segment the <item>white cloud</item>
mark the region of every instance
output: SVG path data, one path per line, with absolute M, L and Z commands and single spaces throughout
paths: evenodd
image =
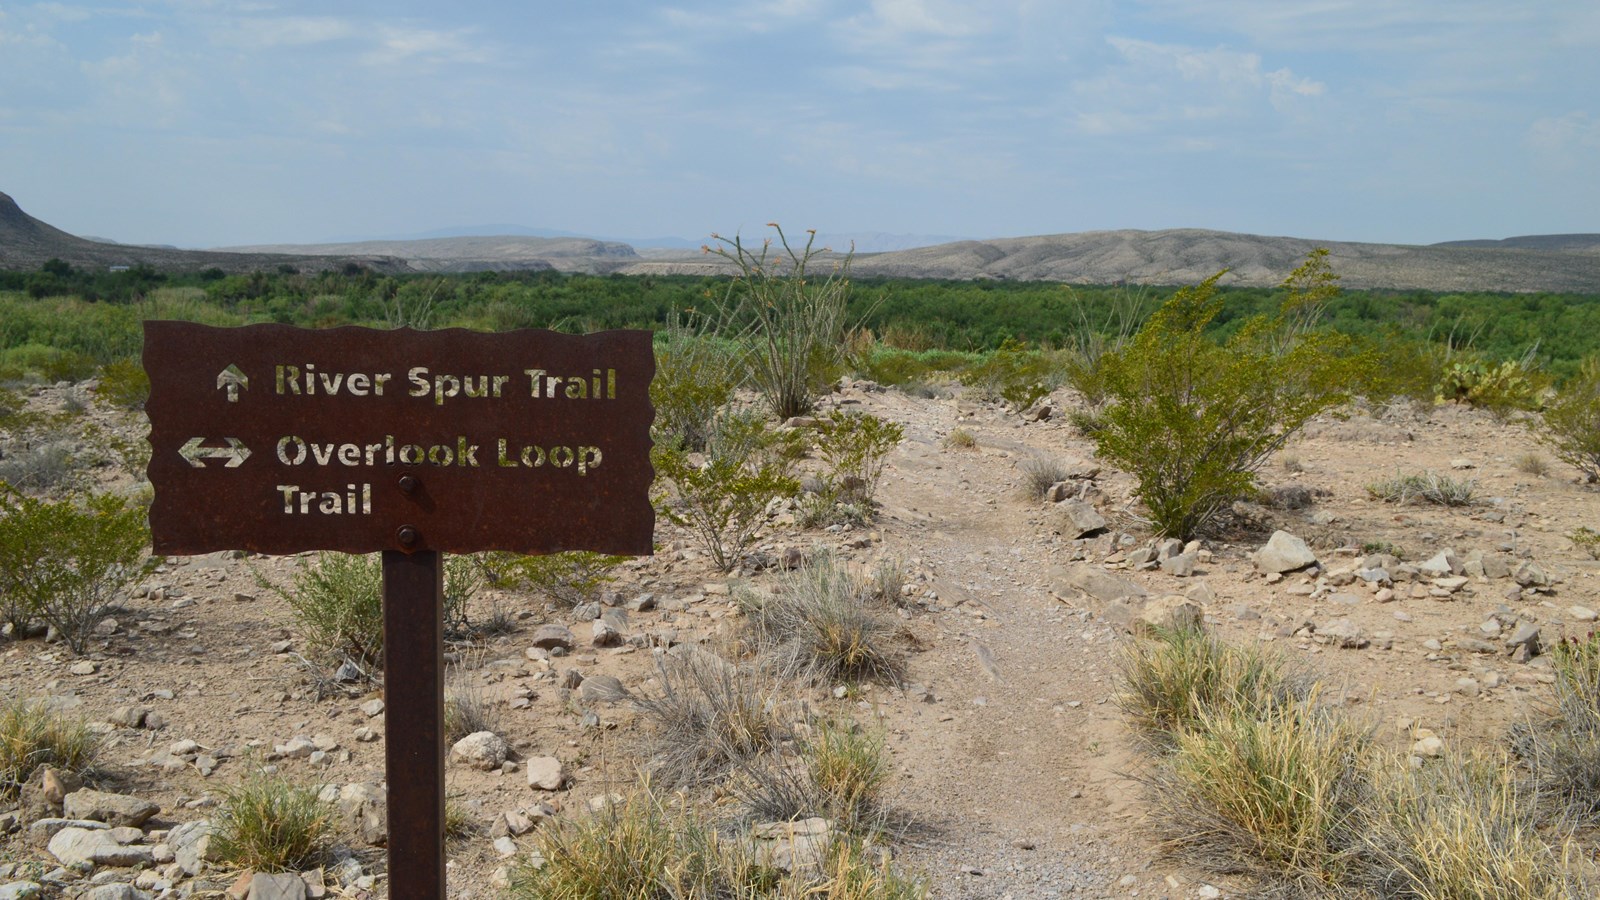
M 399 64 L 482 63 L 489 61 L 492 55 L 487 48 L 472 42 L 473 29 L 442 30 L 411 27 L 384 26 L 378 30 L 378 47 L 364 53 L 361 58 L 364 63 L 377 66 L 390 66 Z
M 1104 135 L 1150 131 L 1171 123 L 1242 119 L 1261 114 L 1263 102 L 1279 113 L 1292 113 L 1297 105 L 1326 92 L 1324 83 L 1295 74 L 1288 67 L 1265 71 L 1260 54 L 1219 47 L 1199 48 L 1114 36 L 1106 38 L 1122 60 L 1093 77 L 1077 80 L 1071 85 L 1075 98 L 1073 118 L 1079 130 L 1087 134 Z
M 1582 169 L 1591 173 L 1600 163 L 1600 118 L 1586 112 L 1576 111 L 1560 116 L 1537 119 L 1528 129 L 1525 142 L 1544 164 L 1567 169 Z

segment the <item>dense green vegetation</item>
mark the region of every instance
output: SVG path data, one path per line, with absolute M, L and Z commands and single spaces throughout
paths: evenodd
M 89 365 L 137 356 L 142 339 L 139 322 L 150 317 L 189 319 L 224 325 L 271 321 L 318 328 L 344 324 L 450 326 L 489 330 L 541 327 L 577 332 L 626 327 L 659 328 L 677 312 L 709 309 L 725 297 L 729 279 L 693 276 L 602 276 L 548 272 L 493 272 L 450 275 L 383 276 L 353 266 L 342 272 L 303 274 L 291 271 L 229 275 L 218 270 L 174 275 L 142 267 L 123 272 L 88 272 L 54 261 L 35 272 L 0 272 L 0 377 L 22 370 L 70 378 Z M 854 279 L 847 321 L 859 321 L 891 346 L 912 350 L 989 351 L 1012 339 L 1043 347 L 1071 345 L 1084 331 L 1115 332 L 1118 310 L 1134 309 L 1140 321 L 1169 298 L 1175 288 L 1037 283 Z M 1469 348 L 1490 361 L 1517 359 L 1534 347 L 1534 361 L 1560 381 L 1576 373 L 1581 358 L 1600 352 L 1600 295 L 1401 292 L 1346 290 L 1326 306 L 1324 324 L 1344 333 L 1385 343 L 1420 341 L 1441 350 Z M 1224 306 L 1210 326 L 1213 336 L 1226 338 L 1244 321 L 1277 310 L 1285 292 L 1266 288 L 1231 288 L 1218 286 Z

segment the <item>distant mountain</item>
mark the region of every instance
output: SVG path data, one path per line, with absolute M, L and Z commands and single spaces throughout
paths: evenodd
M 1558 234 L 1554 235 L 1539 235 L 1519 236 L 1496 240 L 1467 240 L 1444 242 L 1432 245 L 1442 247 L 1481 248 L 1494 249 L 1526 249 L 1546 251 L 1592 253 L 1600 253 L 1600 234 Z
M 1223 283 L 1246 286 L 1275 286 L 1316 247 L 1328 247 L 1331 263 L 1345 287 L 1386 289 L 1600 292 L 1600 255 L 1565 251 L 1360 243 L 1252 235 L 1195 229 L 1153 231 L 1123 230 L 971 241 L 856 257 L 852 271 L 858 276 L 953 279 L 999 279 L 1094 284 L 1116 283 L 1165 284 L 1196 283 L 1226 267 L 1231 270 Z M 722 270 L 718 260 L 697 257 L 673 260 L 656 258 L 621 268 L 622 273 L 709 273 Z
M 513 236 L 547 238 L 577 238 L 626 244 L 638 250 L 696 250 L 711 241 L 709 235 L 697 239 L 674 237 L 635 238 L 597 235 L 511 224 L 492 224 L 438 229 L 419 233 L 370 238 L 345 238 L 319 243 L 341 245 L 407 242 L 464 237 L 502 237 Z M 829 246 L 843 253 L 854 244 L 856 251 L 862 253 L 883 252 L 921 247 L 961 240 L 957 236 L 902 234 L 879 232 L 818 232 L 816 246 Z M 790 236 L 803 243 L 804 234 Z
M 1421 245 L 1345 242 L 1191 229 L 1153 231 L 1126 230 L 980 240 L 957 240 L 923 246 L 929 236 L 858 233 L 818 234 L 817 245 L 832 248 L 831 257 L 838 260 L 855 239 L 854 275 L 958 280 L 997 279 L 1094 284 L 1118 283 L 1171 284 L 1195 283 L 1227 267 L 1226 285 L 1275 286 L 1317 246 L 1330 249 L 1330 262 L 1346 287 L 1438 291 L 1559 291 L 1600 293 L 1600 234 L 1542 235 Z M 186 271 L 214 267 L 233 272 L 289 266 L 305 271 L 335 268 L 354 262 L 383 272 L 529 270 L 637 274 L 727 274 L 727 262 L 699 251 L 702 242 L 671 238 L 630 244 L 508 224 L 443 230 L 430 237 L 333 243 L 263 245 L 196 251 L 99 242 L 71 235 L 25 214 L 10 197 L 0 192 L 0 268 L 31 269 L 54 257 L 85 268 L 142 265 Z M 529 231 L 525 234 L 457 235 L 456 231 Z
M 391 256 L 404 258 L 412 268 L 421 271 L 542 270 L 554 269 L 579 272 L 608 272 L 639 258 L 630 245 L 578 237 L 543 237 L 500 235 L 322 244 L 263 245 L 223 248 L 231 252 Z
M 304 256 L 207 252 L 102 242 L 75 236 L 47 224 L 25 213 L 9 195 L 0 192 L 0 268 L 32 270 L 53 258 L 90 270 L 146 265 L 161 269 L 187 271 L 215 268 L 228 272 L 244 272 L 290 266 L 302 271 L 320 271 L 354 263 L 380 271 L 404 271 L 407 267 L 403 261 L 393 258 L 348 256 Z

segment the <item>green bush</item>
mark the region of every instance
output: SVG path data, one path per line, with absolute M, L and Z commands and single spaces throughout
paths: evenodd
M 96 394 L 101 399 L 115 408 L 135 411 L 143 409 L 150 392 L 150 382 L 141 365 L 134 360 L 119 360 L 108 363 L 101 368 Z
M 149 538 L 143 508 L 131 507 L 121 498 L 103 494 L 59 501 L 29 498 L 0 482 L 0 605 L 0 612 L 19 631 L 35 618 L 56 630 L 74 652 L 83 653 L 106 607 L 116 599 L 116 595 L 145 573 L 149 564 L 141 565 Z
M 1149 511 L 1157 533 L 1186 540 L 1200 532 L 1229 502 L 1254 492 L 1256 471 L 1313 416 L 1346 401 L 1366 367 L 1365 357 L 1337 355 L 1345 344 L 1332 336 L 1313 332 L 1279 344 L 1283 323 L 1268 319 L 1253 320 L 1222 344 L 1205 335 L 1205 329 L 1222 310 L 1224 301 L 1215 291 L 1223 271 L 1198 285 L 1181 289 L 1149 319 L 1126 348 L 1101 357 L 1109 400 L 1094 436 L 1100 455 L 1138 477 L 1137 495 Z
M 22 785 L 41 767 L 48 766 L 81 775 L 92 766 L 101 745 L 100 738 L 83 723 L 54 712 L 42 701 L 30 701 L 19 698 L 0 705 L 0 799 L 14 797 Z
M 531 556 L 497 552 L 483 555 L 481 562 L 490 580 L 499 585 L 533 590 L 543 594 L 561 606 L 569 608 L 592 600 L 603 587 L 615 580 L 614 570 L 628 558 L 587 551 L 567 551 L 547 555 Z
M 1600 357 L 1590 357 L 1583 362 L 1577 375 L 1565 384 L 1543 413 L 1544 430 L 1541 436 L 1558 458 L 1578 468 L 1590 484 L 1600 480 Z
M 381 557 L 376 554 L 360 555 L 321 551 L 310 565 L 301 567 L 293 579 L 292 589 L 286 590 L 257 573 L 257 583 L 285 600 L 312 650 L 336 659 L 347 659 L 365 668 L 383 668 L 383 582 Z M 465 629 L 470 627 L 465 613 L 469 600 L 481 584 L 481 573 L 471 557 L 453 556 L 445 559 L 443 615 L 447 628 Z
M 773 223 L 782 253 L 777 253 L 771 240 L 764 241 L 759 253 L 746 247 L 738 236 L 730 239 L 712 235 L 718 246 L 702 248 L 734 264 L 737 271 L 717 315 L 720 330 L 746 347 L 745 362 L 751 383 L 778 420 L 811 413 L 819 394 L 844 371 L 844 335 L 848 329 L 847 314 L 850 291 L 848 272 L 853 253 L 847 255 L 820 279 L 812 271 L 824 250 L 814 247 L 815 231 L 810 229 L 803 249 L 793 248 L 780 227 Z
M 657 443 L 680 444 L 689 451 L 704 451 L 716 415 L 732 398 L 739 381 L 735 348 L 715 338 L 694 333 L 680 319 L 673 319 L 657 336 L 655 344 L 656 372 L 650 386 L 650 396 L 656 415 L 653 429 Z
M 870 507 L 889 454 L 903 437 L 903 428 L 897 423 L 865 413 L 837 411 L 817 421 L 817 451 L 828 467 L 825 478 L 826 490 L 835 500 Z
M 1502 416 L 1514 410 L 1537 409 L 1539 395 L 1549 381 L 1532 369 L 1530 355 L 1518 360 L 1508 360 L 1495 363 L 1479 358 L 1460 359 L 1450 363 L 1444 369 L 1438 389 L 1439 399 L 1481 407 Z
M 657 445 L 651 450 L 655 471 L 668 487 L 661 513 L 672 522 L 689 527 L 720 570 L 729 571 L 737 564 L 739 557 L 754 541 L 769 502 L 774 498 L 792 496 L 800 487 L 791 474 L 792 464 L 780 438 L 765 428 L 759 416 L 743 412 L 727 412 L 714 422 L 704 454 L 692 454 L 681 447 Z
M 1049 354 L 1036 350 L 1030 350 L 1025 342 L 1008 338 L 1000 347 L 964 370 L 960 377 L 961 382 L 976 391 L 985 400 L 1002 400 L 1018 411 L 1026 409 L 1048 394 L 1063 381 L 1064 373 Z
M 1568 534 L 1568 537 L 1578 549 L 1594 559 L 1600 560 L 1600 532 L 1585 526 L 1581 526 Z
M 272 872 L 297 871 L 312 865 L 327 848 L 333 836 L 333 810 L 319 799 L 314 788 L 298 785 L 281 776 L 255 772 L 235 787 L 223 791 L 222 802 L 212 820 L 211 849 L 220 860 L 242 869 Z

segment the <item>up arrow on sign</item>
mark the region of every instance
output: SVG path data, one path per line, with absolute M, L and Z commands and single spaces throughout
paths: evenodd
M 217 375 L 217 387 L 221 389 L 226 388 L 228 403 L 237 402 L 241 389 L 248 390 L 249 378 L 235 365 L 231 364 Z
M 180 456 L 196 468 L 205 468 L 204 458 L 226 459 L 225 468 L 237 468 L 252 454 L 240 439 L 231 437 L 225 439 L 230 446 L 226 448 L 210 448 L 201 446 L 205 439 L 201 437 L 193 437 L 184 443 L 179 451 Z

